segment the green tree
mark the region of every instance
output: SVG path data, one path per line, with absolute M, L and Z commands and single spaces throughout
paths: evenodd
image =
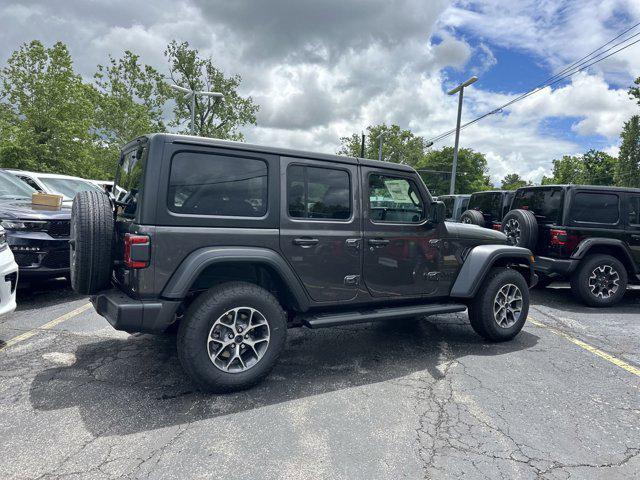
M 467 148 L 459 149 L 455 193 L 460 194 L 476 192 L 493 188 L 490 178 L 487 162 L 485 155 Z M 433 150 L 426 153 L 420 163 L 416 166 L 426 184 L 432 193 L 436 195 L 448 194 L 450 185 L 450 172 L 452 167 L 454 148 L 450 147 L 445 147 L 439 150 Z
M 615 175 L 617 185 L 629 187 L 640 187 L 640 116 L 635 115 L 625 123 L 621 136 L 622 142 L 619 155 L 619 159 Z
M 640 77 L 639 77 L 634 82 L 635 86 L 630 87 L 629 91 L 628 92 L 631 98 L 634 99 L 634 97 L 639 105 L 640 105 Z
M 92 131 L 94 109 L 91 99 L 91 87 L 82 82 L 81 77 L 74 72 L 72 59 L 65 45 L 59 42 L 48 48 L 38 41 L 32 41 L 13 52 L 4 68 L 0 69 L 0 97 L 2 104 L 0 111 L 0 166 L 59 173 L 92 175 L 100 173 L 93 161 L 96 155 L 98 142 Z
M 561 159 L 553 159 L 553 175 L 550 177 L 543 177 L 542 182 L 543 185 L 558 184 L 575 184 L 581 182 L 582 170 L 583 169 L 581 160 L 579 156 L 564 155 Z
M 410 130 L 402 129 L 397 125 L 392 125 L 380 124 L 367 127 L 364 157 L 372 159 L 378 159 L 379 155 L 379 135 L 383 133 L 383 140 L 382 159 L 386 161 L 390 161 L 398 163 L 403 163 L 414 166 L 421 162 L 426 150 L 426 143 L 423 137 L 414 135 Z M 338 151 L 338 155 L 360 157 L 361 153 L 361 135 L 356 133 L 349 136 L 340 138 L 341 146 Z
M 123 145 L 137 136 L 153 132 L 161 132 L 166 130 L 163 118 L 163 106 L 169 96 L 169 88 L 163 77 L 155 68 L 140 63 L 139 56 L 126 50 L 122 58 L 116 59 L 110 56 L 108 66 L 98 65 L 94 78 L 96 93 L 94 100 L 96 104 L 96 128 L 102 139 L 111 149 L 117 151 Z
M 511 173 L 506 175 L 501 182 L 501 189 L 506 190 L 514 190 L 529 185 L 532 183 L 522 178 L 519 174 L 515 173 Z
M 604 152 L 591 149 L 582 156 L 582 169 L 580 183 L 591 185 L 607 185 L 609 186 L 616 185 L 615 176 L 618 160 Z
M 243 141 L 244 137 L 238 128 L 245 125 L 256 125 L 256 114 L 259 108 L 253 101 L 252 97 L 243 97 L 237 93 L 242 78 L 238 75 L 227 77 L 214 65 L 213 59 L 200 57 L 197 49 L 192 49 L 187 42 L 179 43 L 174 40 L 166 47 L 165 54 L 169 63 L 170 78 L 177 85 L 192 90 L 221 92 L 224 96 L 224 102 L 217 102 L 209 97 L 198 96 L 196 100 L 195 115 L 195 135 Z M 189 133 L 190 109 L 190 100 L 186 99 L 185 95 L 177 93 L 175 97 L 176 103 L 174 110 L 175 118 L 170 125 L 176 127 L 182 127 L 182 133 Z

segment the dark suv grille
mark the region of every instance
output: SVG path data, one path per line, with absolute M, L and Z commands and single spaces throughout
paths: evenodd
M 68 268 L 70 264 L 70 253 L 68 249 L 63 250 L 59 250 L 51 251 L 46 255 L 42 261 L 41 265 L 48 268 L 52 268 L 56 269 L 61 268 Z
M 53 221 L 49 221 L 48 226 L 48 231 L 49 235 L 55 238 L 66 237 L 70 236 L 70 220 L 54 220 Z

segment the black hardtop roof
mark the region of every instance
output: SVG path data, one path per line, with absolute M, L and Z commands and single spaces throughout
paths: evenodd
M 446 194 L 442 195 L 438 195 L 438 198 L 447 197 L 454 197 L 452 198 L 459 197 L 469 197 L 472 195 L 470 194 Z
M 482 194 L 495 193 L 507 193 L 514 192 L 514 190 L 488 190 L 484 191 L 474 192 L 470 195 Z
M 634 193 L 640 193 L 640 188 L 623 187 L 611 186 L 589 185 L 569 184 L 552 184 L 554 185 L 549 185 L 527 186 L 521 187 L 516 191 L 534 189 L 539 189 L 560 188 L 566 190 L 582 190 L 605 191 L 625 192 Z
M 406 172 L 416 172 L 411 166 L 396 163 L 353 157 L 319 153 L 300 150 L 277 147 L 271 147 L 252 144 L 241 142 L 194 136 L 183 135 L 164 133 L 156 133 L 136 138 L 123 147 L 123 151 L 146 139 L 150 139 L 160 137 L 167 143 L 174 143 L 225 148 L 250 152 L 264 153 L 331 162 L 335 163 L 352 164 L 358 164 L 373 167 L 396 170 Z

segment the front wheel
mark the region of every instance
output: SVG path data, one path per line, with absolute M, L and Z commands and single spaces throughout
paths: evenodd
M 202 294 L 188 309 L 179 326 L 177 343 L 178 357 L 186 372 L 201 390 L 219 393 L 240 390 L 250 387 L 262 380 L 273 367 L 285 344 L 287 329 L 286 315 L 276 298 L 269 292 L 257 285 L 241 282 L 230 282 L 212 288 Z
M 517 271 L 509 268 L 495 268 L 490 271 L 481 288 L 469 306 L 469 317 L 471 325 L 475 332 L 487 340 L 495 342 L 500 342 L 510 340 L 516 336 L 523 327 L 528 314 L 529 304 L 529 292 L 527 283 L 523 276 Z

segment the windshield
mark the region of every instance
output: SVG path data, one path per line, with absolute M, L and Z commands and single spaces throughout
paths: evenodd
M 62 195 L 65 200 L 73 200 L 77 193 L 83 191 L 101 191 L 100 187 L 88 182 L 79 179 L 48 177 L 39 177 L 39 179 L 47 188 L 56 193 Z
M 11 174 L 0 171 L 0 198 L 7 199 L 18 199 L 25 198 L 30 199 L 32 195 L 36 190 L 31 187 L 23 181 Z
M 539 222 L 548 223 L 559 223 L 562 209 L 564 195 L 562 188 L 533 188 L 518 190 L 515 196 L 512 206 L 513 209 L 523 209 L 531 211 L 536 217 Z

